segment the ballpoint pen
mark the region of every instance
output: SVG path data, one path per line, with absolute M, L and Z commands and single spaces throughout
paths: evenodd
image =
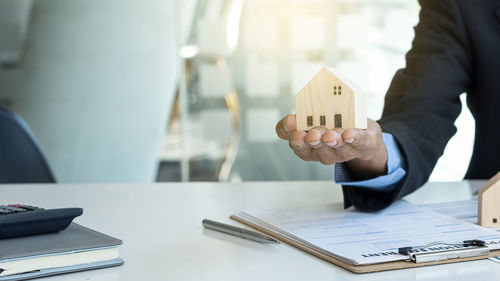
M 203 227 L 214 230 L 235 236 L 247 239 L 258 242 L 264 243 L 268 243 L 279 244 L 280 242 L 276 239 L 270 236 L 257 232 L 238 227 L 214 221 L 207 219 L 202 220 Z

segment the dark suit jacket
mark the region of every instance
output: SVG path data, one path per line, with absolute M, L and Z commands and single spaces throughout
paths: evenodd
M 465 92 L 467 96 L 467 103 L 476 122 L 474 150 L 466 176 L 467 179 L 488 179 L 500 170 L 500 0 L 421 0 L 420 22 L 415 28 L 415 37 L 411 49 L 406 56 L 406 68 L 397 71 L 385 98 L 384 111 L 379 123 L 384 131 L 393 134 L 404 156 L 405 167 L 407 174 L 399 186 L 390 192 L 378 192 L 356 187 L 343 187 L 345 207 L 352 205 L 361 210 L 372 211 L 387 207 L 394 201 L 415 190 L 425 183 L 449 140 L 456 132 L 454 122 L 461 110 L 460 95 Z

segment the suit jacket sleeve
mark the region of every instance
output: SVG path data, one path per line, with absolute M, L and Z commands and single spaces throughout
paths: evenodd
M 461 110 L 460 94 L 468 88 L 471 69 L 471 59 L 467 34 L 458 8 L 454 0 L 421 0 L 420 22 L 415 28 L 415 35 L 411 49 L 406 56 L 406 67 L 397 71 L 386 95 L 382 118 L 378 121 L 383 131 L 393 134 L 404 157 L 404 163 L 407 174 L 398 187 L 389 192 L 374 191 L 356 187 L 343 187 L 345 207 L 352 205 L 361 210 L 372 211 L 384 208 L 405 195 L 412 192 L 425 183 L 449 140 L 456 133 L 455 121 Z

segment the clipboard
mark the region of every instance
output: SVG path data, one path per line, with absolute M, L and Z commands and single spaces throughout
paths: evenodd
M 478 226 L 471 223 L 440 212 L 439 208 L 419 207 L 403 200 L 396 202 L 386 209 L 373 213 L 366 213 L 353 210 L 345 210 L 341 204 L 324 204 L 283 208 L 247 210 L 231 215 L 230 218 L 257 230 L 308 253 L 355 273 L 367 273 L 485 259 L 500 256 L 500 232 Z M 436 241 L 434 237 L 439 237 L 440 241 Z
M 471 257 L 456 258 L 445 260 L 418 263 L 411 261 L 397 261 L 387 262 L 365 265 L 354 265 L 342 260 L 329 255 L 327 255 L 311 247 L 288 238 L 276 232 L 271 231 L 256 224 L 234 215 L 231 215 L 230 218 L 264 233 L 301 250 L 326 261 L 341 267 L 347 270 L 357 274 L 378 272 L 391 270 L 411 268 L 444 264 L 470 261 L 491 258 L 496 256 L 500 256 L 500 250 L 490 250 L 488 255 L 475 256 Z

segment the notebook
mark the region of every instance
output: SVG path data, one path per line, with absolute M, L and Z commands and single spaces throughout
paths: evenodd
M 118 247 L 122 244 L 121 240 L 112 237 L 74 223 L 61 232 L 0 240 L 0 280 L 23 280 L 71 272 L 122 265 L 123 261 L 119 256 L 119 251 Z
M 373 213 L 363 213 L 353 209 L 344 210 L 341 204 L 331 204 L 296 208 L 257 210 L 246 210 L 231 217 L 254 227 L 304 250 L 323 258 L 332 258 L 354 266 L 360 266 L 409 260 L 409 256 L 398 254 L 398 248 L 403 247 L 425 245 L 432 242 L 443 241 L 450 243 L 472 239 L 479 239 L 485 241 L 490 250 L 500 249 L 500 234 L 494 230 L 483 228 L 477 225 L 438 213 L 428 208 L 419 207 L 404 201 L 399 201 L 381 211 Z M 457 246 L 447 245 L 442 245 L 424 251 L 440 251 L 450 249 L 457 249 Z

